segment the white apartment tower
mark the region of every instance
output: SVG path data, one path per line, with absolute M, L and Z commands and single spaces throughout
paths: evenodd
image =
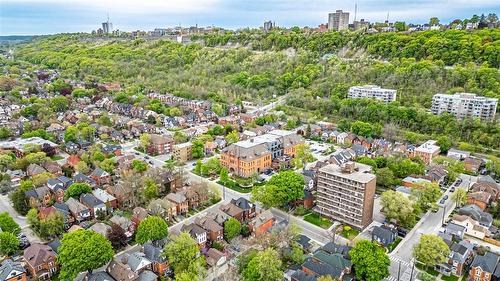
M 458 118 L 466 118 L 475 117 L 485 121 L 491 121 L 495 119 L 498 100 L 497 98 L 489 98 L 470 93 L 456 93 L 452 95 L 440 94 L 434 95 L 432 102 L 431 112 L 438 115 L 447 112 Z
M 365 85 L 363 86 L 354 86 L 349 88 L 348 94 L 348 98 L 367 98 L 380 100 L 386 103 L 392 102 L 396 100 L 397 90 L 391 89 L 385 89 L 378 86 L 372 85 Z
M 338 10 L 334 13 L 330 13 L 329 15 L 328 22 L 328 29 L 331 30 L 335 30 L 337 31 L 344 30 L 348 29 L 349 19 L 349 13 L 347 12 L 343 12 L 342 10 Z

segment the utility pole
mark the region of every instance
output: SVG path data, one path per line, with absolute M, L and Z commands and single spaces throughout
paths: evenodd
M 413 273 L 415 265 L 415 261 L 416 260 L 412 259 L 412 268 L 410 277 L 410 281 L 412 281 L 413 277 Z
M 399 261 L 398 272 L 398 276 L 397 280 L 399 281 L 400 279 L 400 274 L 401 264 L 401 260 Z

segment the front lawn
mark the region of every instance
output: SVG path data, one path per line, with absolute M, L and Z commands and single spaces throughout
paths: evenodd
M 55 155 L 51 157 L 50 156 L 51 160 L 56 161 L 64 159 L 65 158 L 59 155 Z
M 240 187 L 237 183 L 231 180 L 227 180 L 229 181 L 225 183 L 225 184 L 220 181 L 216 182 L 228 188 L 238 192 L 241 193 L 250 193 L 252 189 L 250 188 L 244 188 Z
M 358 234 L 359 236 L 359 231 L 350 227 L 351 226 L 344 226 L 342 232 L 341 231 L 341 236 L 350 240 L 353 240 Z
M 333 223 L 329 220 L 320 216 L 318 213 L 311 213 L 304 216 L 304 220 L 317 226 L 321 227 L 325 229 L 328 229 Z
M 459 279 L 459 277 L 452 275 L 448 276 L 442 275 L 441 278 L 442 280 L 447 281 L 458 281 Z
M 431 268 L 426 269 L 424 264 L 417 262 L 415 265 L 417 268 L 430 274 L 434 276 L 438 276 L 439 274 L 439 272 L 430 267 Z
M 402 240 L 402 238 L 398 236 L 397 238 L 396 236 L 396 240 L 393 243 L 389 244 L 388 249 L 389 252 L 392 252 Z

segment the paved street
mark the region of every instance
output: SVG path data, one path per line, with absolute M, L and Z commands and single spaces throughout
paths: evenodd
M 29 226 L 27 222 L 26 217 L 20 216 L 14 209 L 11 204 L 11 202 L 7 195 L 0 195 L 0 212 L 8 212 L 10 215 L 14 220 L 21 228 L 22 233 L 24 233 L 30 242 L 31 243 L 37 242 L 41 242 L 40 238 L 36 236 L 36 235 Z
M 421 234 L 426 234 L 437 233 L 442 226 L 443 218 L 445 219 L 451 214 L 456 204 L 449 198 L 441 208 L 436 213 L 428 212 L 422 218 L 400 243 L 396 249 L 390 254 L 391 264 L 390 270 L 391 276 L 397 280 L 399 264 L 401 260 L 401 271 L 400 280 L 407 281 L 411 280 L 410 277 L 412 268 L 410 265 L 412 258 L 412 252 L 414 247 L 419 241 Z M 468 190 L 472 184 L 476 181 L 476 178 L 463 174 L 459 176 L 462 180 L 462 182 L 458 187 L 464 188 Z M 443 195 L 447 195 L 451 198 L 451 194 L 448 189 Z M 390 278 L 386 280 L 395 280 Z M 414 275 L 417 273 L 414 270 Z

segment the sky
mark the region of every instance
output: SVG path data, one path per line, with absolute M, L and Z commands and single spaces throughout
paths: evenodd
M 0 35 L 38 35 L 71 32 L 89 32 L 99 28 L 106 19 L 108 13 L 114 28 L 124 31 L 143 30 L 152 30 L 157 27 L 190 26 L 206 26 L 213 25 L 228 28 L 260 27 L 265 20 L 272 20 L 279 26 L 289 27 L 294 26 L 306 26 L 315 27 L 319 24 L 327 22 L 328 13 L 340 9 L 350 12 L 350 22 L 354 19 L 354 0 L 184 0 L 21 0 L 0 0 Z M 444 23 L 457 19 L 469 18 L 474 14 L 500 13 L 500 0 L 357 0 L 358 13 L 356 18 L 373 22 L 386 20 L 388 13 L 390 21 L 404 21 L 408 23 L 427 23 L 430 17 L 436 16 Z

